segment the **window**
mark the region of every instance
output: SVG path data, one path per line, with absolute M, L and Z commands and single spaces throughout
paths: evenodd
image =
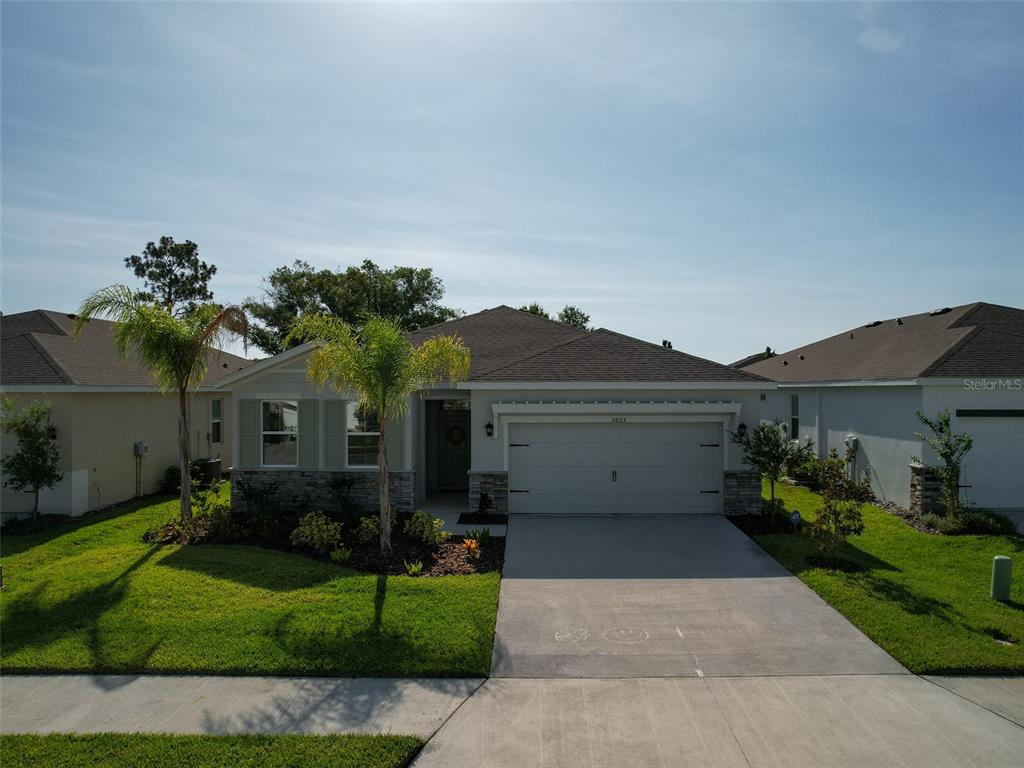
M 362 408 L 355 402 L 347 402 L 346 407 L 346 416 L 347 466 L 376 466 L 380 439 L 380 427 L 376 412 L 371 410 Z
M 790 397 L 790 437 L 793 439 L 799 439 L 799 395 L 793 394 Z
M 262 401 L 262 464 L 266 466 L 297 466 L 298 408 L 298 401 Z
M 211 399 L 211 406 L 210 435 L 210 443 L 219 445 L 222 441 L 222 399 Z

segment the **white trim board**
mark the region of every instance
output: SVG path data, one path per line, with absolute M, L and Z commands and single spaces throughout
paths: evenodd
M 471 380 L 455 384 L 458 389 L 479 390 L 701 390 L 712 389 L 735 390 L 751 390 L 756 391 L 776 389 L 778 385 L 775 381 L 753 382 L 692 381 L 681 382 L 643 381 L 516 381 L 500 382 L 488 381 L 484 382 Z

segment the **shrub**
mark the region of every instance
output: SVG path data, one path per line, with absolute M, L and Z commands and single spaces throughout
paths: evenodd
M 335 508 L 329 516 L 349 527 L 358 525 L 361 511 L 359 504 L 352 496 L 352 489 L 355 483 L 355 478 L 337 475 L 328 482 L 328 488 L 335 502 Z
M 405 535 L 422 541 L 432 547 L 437 547 L 449 537 L 450 533 L 444 530 L 444 521 L 433 517 L 423 510 L 417 510 L 406 523 L 403 530 Z
M 808 534 L 831 565 L 835 565 L 837 552 L 848 536 L 861 533 L 864 529 L 861 511 L 862 502 L 854 497 L 856 493 L 855 484 L 850 482 L 846 462 L 833 452 L 828 458 L 819 462 L 818 476 L 823 503 L 822 509 L 808 527 Z
M 795 461 L 787 465 L 787 475 L 793 479 L 800 481 L 816 487 L 820 461 L 814 455 L 806 457 L 804 461 Z
M 277 484 L 257 485 L 237 481 L 231 492 L 239 494 L 240 504 L 235 513 L 236 522 L 245 530 L 247 536 L 270 546 L 278 546 L 287 539 L 290 532 L 297 524 L 297 515 L 283 515 L 277 500 L 278 488 Z
M 314 512 L 305 515 L 300 519 L 299 524 L 291 533 L 290 540 L 293 546 L 310 549 L 318 553 L 323 554 L 336 549 L 341 542 L 342 532 L 342 524 L 331 521 L 325 514 Z
M 368 516 L 360 518 L 356 531 L 356 539 L 362 544 L 367 544 L 379 540 L 380 534 L 380 523 L 378 518 Z
M 407 575 L 414 577 L 420 575 L 423 569 L 423 563 L 420 561 L 411 562 L 405 561 L 405 568 Z
M 166 467 L 159 489 L 161 493 L 168 494 L 178 494 L 180 483 L 180 468 L 178 464 L 174 464 Z
M 479 529 L 467 529 L 467 530 L 463 538 L 476 540 L 482 544 L 490 540 L 491 536 L 490 529 L 486 527 Z
M 340 565 L 346 563 L 350 558 L 352 554 L 352 550 L 345 547 L 340 547 L 330 552 L 330 557 L 332 561 Z
M 967 510 L 956 516 L 929 514 L 922 516 L 922 521 L 945 535 L 1011 535 L 1015 533 L 1015 527 L 1013 522 L 1004 516 L 988 510 L 972 508 Z

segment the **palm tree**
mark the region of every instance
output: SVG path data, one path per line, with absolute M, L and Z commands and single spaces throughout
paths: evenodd
M 341 396 L 354 392 L 360 410 L 376 412 L 380 430 L 378 451 L 380 518 L 380 550 L 382 555 L 390 554 L 391 513 L 388 490 L 388 463 L 386 436 L 388 420 L 404 413 L 409 397 L 420 388 L 467 377 L 470 364 L 470 353 L 458 338 L 451 336 L 437 336 L 415 346 L 406 338 L 397 322 L 378 316 L 370 316 L 358 330 L 338 318 L 323 314 L 311 314 L 300 317 L 286 340 L 312 341 L 315 346 L 307 361 L 307 376 L 322 388 L 327 383 Z
M 248 323 L 244 310 L 235 306 L 222 307 L 212 303 L 199 304 L 180 315 L 173 314 L 165 307 L 142 298 L 125 285 L 113 285 L 97 291 L 85 299 L 78 311 L 74 326 L 74 335 L 76 339 L 85 325 L 93 316 L 106 318 L 116 322 L 115 341 L 119 353 L 123 358 L 135 353 L 146 366 L 157 385 L 164 393 L 177 392 L 179 404 L 178 428 L 180 459 L 180 513 L 182 521 L 187 521 L 191 515 L 190 392 L 198 387 L 206 372 L 209 354 L 233 337 L 240 336 L 244 343 L 248 335 Z

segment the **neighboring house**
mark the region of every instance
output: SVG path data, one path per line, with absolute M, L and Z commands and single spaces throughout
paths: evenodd
M 3 316 L 0 320 L 0 387 L 21 405 L 36 399 L 53 403 L 52 422 L 56 426 L 64 477 L 54 489 L 40 492 L 40 511 L 46 513 L 75 515 L 158 490 L 168 465 L 178 464 L 178 396 L 161 394 L 143 365 L 134 358 L 120 359 L 113 340 L 114 323 L 91 319 L 76 341 L 71 335 L 75 316 L 43 309 Z M 218 352 L 211 355 L 207 377 L 192 398 L 192 451 L 195 458 L 221 458 L 226 469 L 231 460 L 229 393 L 218 389 L 216 381 L 252 362 L 234 355 Z M 0 509 L 4 517 L 32 512 L 33 495 L 3 487 Z M 3 435 L 3 453 L 13 450 L 13 437 Z M 143 456 L 135 456 L 135 443 L 144 445 Z
M 414 344 L 438 335 L 457 335 L 471 351 L 470 377 L 410 398 L 406 414 L 388 428 L 391 491 L 394 507 L 407 512 L 437 493 L 465 494 L 467 509 L 476 511 L 482 494 L 490 496 L 492 512 L 585 513 L 713 513 L 754 510 L 760 506 L 760 478 L 743 465 L 741 451 L 730 443 L 729 430 L 758 423 L 762 395 L 777 385 L 756 375 L 602 329 L 585 332 L 504 305 L 411 333 Z M 234 499 L 240 499 L 239 484 L 275 487 L 283 504 L 330 504 L 336 492 L 350 492 L 368 512 L 377 510 L 376 459 L 379 434 L 375 416 L 327 389 L 320 391 L 306 379 L 305 364 L 310 345 L 304 345 L 255 364 L 221 381 L 232 390 L 238 429 L 235 434 Z
M 779 381 L 779 392 L 768 400 L 765 416 L 782 417 L 792 435 L 816 441 L 820 457 L 833 447 L 841 454 L 851 439 L 856 441 L 856 475 L 868 474 L 879 498 L 919 509 L 934 496 L 934 487 L 924 488 L 927 471 L 910 464 L 915 455 L 931 465 L 936 458 L 913 433 L 924 431 L 915 414 L 920 409 L 933 418 L 946 407 L 953 413 L 953 429 L 974 436 L 974 446 L 964 459 L 963 497 L 978 505 L 993 509 L 1024 509 L 1024 310 L 984 303 L 973 304 L 875 322 L 746 366 L 742 369 Z

